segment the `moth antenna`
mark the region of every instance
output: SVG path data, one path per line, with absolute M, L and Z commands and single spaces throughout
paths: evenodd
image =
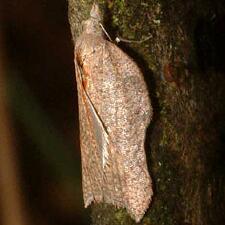
M 139 41 L 135 40 L 123 39 L 125 38 L 119 37 L 119 36 L 115 38 L 115 42 L 117 43 L 121 42 L 130 43 L 142 43 L 150 39 L 151 37 L 152 39 L 152 35 L 149 35 L 148 37 L 144 39 Z M 99 23 L 100 26 L 107 37 L 111 42 L 113 42 L 110 36 L 102 24 L 103 23 Z
M 139 41 L 135 40 L 131 40 L 122 38 L 118 36 L 117 38 L 116 36 L 115 42 L 117 43 L 121 42 L 130 43 L 141 43 L 146 41 L 150 39 L 151 37 L 152 39 L 152 35 L 149 35 L 148 37 L 144 39 Z
M 99 24 L 105 34 L 112 43 L 112 40 L 110 36 L 107 32 L 104 27 L 100 22 Z

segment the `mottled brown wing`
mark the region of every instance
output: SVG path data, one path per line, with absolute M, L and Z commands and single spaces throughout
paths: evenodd
M 83 86 L 82 77 L 82 68 L 80 68 L 75 58 L 76 77 L 77 83 L 78 92 L 79 110 L 80 132 L 80 140 L 82 160 L 82 182 L 84 202 L 86 208 L 92 201 L 101 202 L 103 197 L 102 194 L 103 172 L 101 163 L 102 161 L 102 156 L 101 149 L 107 149 L 108 143 L 107 136 L 96 112 Z
M 142 73 L 134 62 L 123 52 L 117 46 L 103 39 L 95 43 L 95 50 L 90 54 L 86 55 L 85 60 L 85 65 L 90 76 L 87 77 L 88 83 L 86 91 L 108 134 L 109 145 L 108 150 L 107 165 L 102 169 L 104 176 L 102 183 L 102 194 L 104 202 L 110 203 L 121 207 L 125 207 L 137 222 L 142 218 L 151 200 L 152 193 L 151 180 L 148 172 L 144 148 L 145 132 L 152 115 L 152 110 L 145 82 Z
M 131 58 L 115 45 L 113 43 L 107 42 L 107 48 L 108 52 L 112 71 L 114 71 L 117 84 L 115 94 L 115 100 L 117 103 L 116 109 L 117 113 L 116 122 L 112 124 L 110 129 L 112 130 L 110 137 L 113 136 L 113 140 L 116 140 L 115 145 L 117 149 L 120 149 L 120 153 L 115 157 L 122 157 L 123 172 L 123 176 L 125 180 L 125 199 L 127 199 L 126 206 L 129 213 L 134 217 L 136 221 L 140 221 L 148 207 L 153 193 L 152 190 L 152 182 L 148 172 L 144 146 L 146 130 L 152 117 L 152 107 L 143 75 L 137 65 Z M 108 71 L 109 65 L 105 65 L 105 70 Z

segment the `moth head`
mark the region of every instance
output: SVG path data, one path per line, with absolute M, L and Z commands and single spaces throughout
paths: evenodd
M 98 4 L 94 2 L 92 6 L 92 8 L 90 12 L 90 17 L 95 20 L 99 22 L 101 21 L 101 17 L 99 8 Z
M 83 22 L 82 27 L 84 32 L 87 33 L 91 33 L 100 34 L 100 35 L 102 34 L 102 30 L 99 24 L 100 24 L 101 18 L 99 7 L 97 3 L 93 3 L 92 8 L 90 12 L 90 18 L 87 20 Z

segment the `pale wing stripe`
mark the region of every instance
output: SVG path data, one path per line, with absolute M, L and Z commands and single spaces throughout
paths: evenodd
M 96 141 L 101 150 L 102 156 L 102 165 L 104 169 L 106 165 L 107 164 L 109 156 L 108 147 L 109 141 L 108 134 L 105 129 L 102 122 L 99 117 L 90 99 L 87 94 L 88 105 L 89 103 L 91 115 L 94 127 L 94 132 L 96 136 Z
M 109 156 L 108 146 L 109 142 L 109 139 L 108 134 L 105 127 L 104 127 L 103 123 L 100 118 L 89 96 L 83 86 L 83 84 L 82 87 L 85 94 L 86 99 L 89 106 L 93 123 L 94 129 L 96 129 L 92 132 L 96 135 L 96 142 L 100 149 L 102 157 L 102 162 L 103 170 L 107 164 Z M 80 76 L 79 79 L 82 79 Z M 81 70 L 80 73 L 81 74 L 82 74 Z M 82 84 L 82 82 L 80 83 Z M 79 67 L 78 68 L 79 70 Z

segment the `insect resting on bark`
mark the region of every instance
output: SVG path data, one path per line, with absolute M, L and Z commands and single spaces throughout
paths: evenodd
M 94 3 L 91 10 L 89 19 L 83 22 L 83 33 L 77 38 L 75 46 L 75 67 L 79 104 L 80 138 L 82 162 L 82 181 L 84 202 L 86 207 L 93 202 L 103 202 L 111 204 L 117 207 L 125 207 L 132 218 L 139 222 L 148 208 L 153 194 L 151 177 L 148 172 L 144 148 L 145 134 L 152 117 L 152 109 L 150 100 L 146 85 L 142 73 L 134 61 L 125 53 L 113 43 L 109 41 L 105 38 L 103 30 L 100 26 L 101 18 L 98 5 Z

